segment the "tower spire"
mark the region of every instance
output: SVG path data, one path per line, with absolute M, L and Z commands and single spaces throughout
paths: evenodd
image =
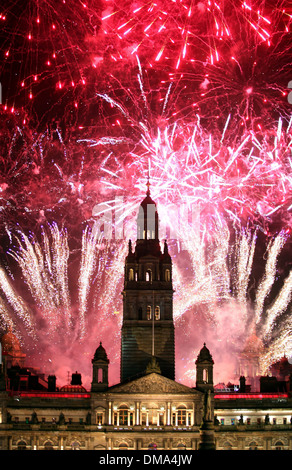
M 148 174 L 147 181 L 146 186 L 147 184 L 147 190 L 146 195 L 149 196 L 150 196 L 150 169 L 148 166 Z

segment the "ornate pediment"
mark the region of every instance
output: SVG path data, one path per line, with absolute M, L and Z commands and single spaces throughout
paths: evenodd
M 126 383 L 117 385 L 110 387 L 109 392 L 116 393 L 129 393 L 160 394 L 166 393 L 175 394 L 192 394 L 201 393 L 196 390 L 176 382 L 161 375 L 157 373 L 151 373 L 142 377 Z

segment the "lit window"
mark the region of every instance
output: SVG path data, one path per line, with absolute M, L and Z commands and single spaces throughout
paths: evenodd
M 145 278 L 147 282 L 151 282 L 152 280 L 152 272 L 151 270 L 147 270 L 146 272 L 146 276 Z
M 98 425 L 102 425 L 103 423 L 103 413 L 99 412 L 98 412 L 96 416 L 96 424 Z
M 166 282 L 170 282 L 170 271 L 171 270 L 167 269 L 165 271 L 165 280 Z
M 161 307 L 157 306 L 155 308 L 155 320 L 160 320 L 160 308 Z
M 147 320 L 151 320 L 152 316 L 152 309 L 150 305 L 148 305 L 147 308 Z
M 131 267 L 129 270 L 129 281 L 133 281 L 134 279 L 134 271 Z
M 177 424 L 180 425 L 186 425 L 186 410 L 184 409 L 178 409 L 177 412 Z

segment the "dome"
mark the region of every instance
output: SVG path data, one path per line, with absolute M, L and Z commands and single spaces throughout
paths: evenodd
M 20 343 L 17 337 L 13 334 L 11 329 L 9 329 L 8 332 L 3 335 L 1 339 L 1 342 L 3 354 L 6 354 L 12 356 L 25 356 L 22 352 L 21 348 Z
M 209 349 L 206 347 L 206 343 L 204 343 L 204 345 L 202 349 L 201 349 L 196 361 L 196 363 L 201 362 L 207 361 L 208 362 L 214 363 L 212 356 L 210 353 Z
M 84 393 L 88 391 L 81 385 L 75 385 L 67 384 L 69 385 L 65 385 L 60 388 L 60 392 L 75 393 Z
M 262 341 L 257 337 L 255 333 L 253 333 L 247 340 L 245 344 L 245 346 L 242 352 L 242 353 L 247 354 L 259 354 L 264 348 Z
M 108 361 L 108 358 L 105 350 L 103 346 L 101 341 L 100 344 L 98 348 L 96 349 L 94 357 L 94 360 L 99 360 Z

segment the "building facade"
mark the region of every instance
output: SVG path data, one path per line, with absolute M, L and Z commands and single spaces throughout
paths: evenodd
M 46 377 L 25 364 L 26 359 L 14 334 L 10 330 L 1 337 L 3 363 L 0 372 L 0 450 L 154 450 L 209 450 L 292 449 L 292 422 L 291 375 L 282 377 L 281 383 L 274 377 L 260 378 L 260 391 L 249 390 L 245 385 L 245 378 L 241 376 L 238 391 L 220 391 L 214 387 L 213 376 L 214 360 L 205 342 L 199 352 L 194 367 L 196 371 L 196 387 L 189 387 L 175 381 L 175 349 L 173 311 L 172 262 L 166 242 L 162 251 L 159 238 L 157 205 L 151 200 L 149 187 L 146 196 L 140 207 L 137 231 L 137 241 L 134 251 L 129 241 L 129 251 L 125 261 L 125 275 L 123 295 L 123 320 L 121 340 L 121 382 L 110 387 L 108 381 L 109 359 L 101 341 L 92 358 L 92 380 L 90 390 L 83 388 L 81 374 L 73 372 L 71 383 L 61 388 L 57 387 L 55 375 Z

